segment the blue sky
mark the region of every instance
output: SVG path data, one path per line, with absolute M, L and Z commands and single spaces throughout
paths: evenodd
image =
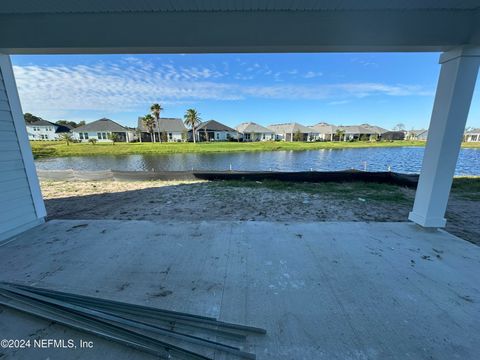
M 137 117 L 146 114 L 151 103 L 160 102 L 164 108 L 163 117 L 182 117 L 186 109 L 194 108 L 199 111 L 203 120 L 215 119 L 231 126 L 248 121 L 253 121 L 264 125 L 294 121 L 309 125 L 325 122 L 341 125 L 369 123 L 391 128 L 401 122 L 408 128 L 426 128 L 429 122 L 439 70 L 437 53 L 355 53 L 351 54 L 286 54 L 130 55 L 64 55 L 12 56 L 14 69 L 24 112 L 31 112 L 53 122 L 60 119 L 93 121 L 105 116 L 128 126 L 135 126 Z M 480 91 L 475 92 L 467 126 L 480 127 Z

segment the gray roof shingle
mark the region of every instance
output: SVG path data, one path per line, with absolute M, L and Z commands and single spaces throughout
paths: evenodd
M 252 122 L 247 122 L 245 123 L 240 124 L 235 128 L 238 132 L 243 133 L 273 133 L 273 131 L 256 123 Z
M 26 122 L 26 126 L 51 126 L 55 127 L 55 133 L 62 133 L 69 132 L 73 129 L 70 126 L 57 124 L 43 119 L 41 119 L 30 123 Z
M 200 131 L 200 130 L 204 131 L 205 129 L 208 131 L 222 131 L 229 132 L 233 132 L 237 131 L 217 121 L 213 120 L 210 120 L 205 122 L 200 123 L 200 124 L 196 129 Z
M 125 132 L 129 130 L 111 119 L 103 118 L 98 120 L 97 120 L 76 128 L 71 131 L 76 132 L 94 132 L 98 131 L 115 132 Z
M 183 122 L 180 118 L 160 118 L 159 120 L 158 129 L 155 124 L 154 130 L 164 132 L 186 132 L 187 130 Z M 145 132 L 149 131 L 147 130 L 143 123 L 143 117 L 138 117 L 138 127 L 141 131 Z
M 284 124 L 273 124 L 268 126 L 268 128 L 275 132 L 276 134 L 293 133 L 299 132 L 302 133 L 306 133 L 308 134 L 313 132 L 311 128 L 305 126 L 298 123 L 286 123 Z

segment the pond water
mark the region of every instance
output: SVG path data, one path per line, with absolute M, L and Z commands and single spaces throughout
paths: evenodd
M 83 170 L 98 170 L 149 171 L 153 170 L 158 171 L 215 170 L 227 170 L 231 168 L 235 170 L 262 171 L 326 171 L 352 169 L 375 171 L 386 171 L 390 167 L 391 171 L 406 173 L 416 173 L 420 171 L 424 151 L 423 147 L 401 147 L 397 148 L 368 148 L 298 151 L 245 152 L 233 153 L 198 153 L 151 155 L 93 156 L 56 158 L 37 160 L 36 165 L 38 169 L 47 170 L 62 170 L 66 169 Z M 480 175 L 480 149 L 462 149 L 457 162 L 456 175 Z

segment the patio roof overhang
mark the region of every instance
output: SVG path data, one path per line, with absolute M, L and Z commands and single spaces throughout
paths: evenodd
M 366 0 L 361 2 L 354 0 L 225 1 L 221 0 L 138 0 L 134 2 L 125 0 L 82 1 L 64 0 L 3 0 L 0 5 L 0 99 L 0 135 L 2 154 L 0 162 L 0 209 L 6 209 L 0 215 L 0 240 L 38 224 L 46 215 L 25 127 L 9 54 L 91 53 L 202 53 L 225 52 L 329 52 L 444 51 L 439 61 L 442 65 L 423 164 L 414 208 L 409 218 L 424 227 L 444 227 L 444 217 L 450 189 L 480 62 L 480 0 L 389 0 Z M 16 193 L 8 193 L 12 186 L 16 187 Z M 10 210 L 12 202 L 16 204 L 15 212 Z M 18 141 L 10 141 L 13 133 Z
M 225 52 L 305 52 L 408 51 L 446 51 L 459 46 L 469 45 L 480 46 L 480 2 L 476 0 L 419 0 L 413 1 L 391 0 L 368 0 L 364 1 L 348 0 L 241 1 L 198 0 L 156 1 L 138 0 L 134 2 L 109 0 L 98 1 L 44 0 L 40 2 L 29 0 L 3 0 L 0 6 L 0 52 L 11 53 L 198 53 Z

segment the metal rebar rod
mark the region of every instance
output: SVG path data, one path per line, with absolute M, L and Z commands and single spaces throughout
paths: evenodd
M 37 292 L 47 292 L 52 295 L 65 296 L 70 297 L 74 297 L 89 300 L 102 301 L 102 302 L 121 306 L 125 305 L 131 308 L 141 309 L 147 312 L 152 311 L 156 313 L 160 313 L 170 315 L 173 317 L 177 316 L 181 317 L 198 319 L 202 319 L 216 321 L 215 317 L 209 317 L 187 313 L 155 308 L 137 304 L 131 304 L 108 299 L 104 299 L 88 296 L 64 292 L 31 286 L 20 284 L 8 282 L 0 282 L 0 284 L 3 284 L 20 288 L 30 291 Z
M 74 297 L 58 297 L 55 295 L 51 295 L 53 297 L 68 301 L 85 307 L 100 309 L 104 312 L 110 313 L 116 315 L 120 315 L 124 317 L 141 317 L 166 323 L 172 326 L 187 327 L 187 328 L 200 329 L 213 332 L 225 336 L 233 337 L 239 339 L 246 339 L 246 332 L 222 327 L 218 326 L 217 322 L 209 323 L 200 322 L 189 318 L 183 319 L 185 318 L 172 317 L 168 315 L 152 313 L 148 312 L 144 313 L 141 309 L 131 309 L 127 307 L 120 307 L 109 304 L 102 301 L 95 301 L 83 299 L 79 299 Z M 46 294 L 44 295 L 51 296 Z
M 210 318 L 196 315 L 160 309 L 110 300 L 62 292 L 29 286 L 12 283 L 3 282 L 3 284 L 25 289 L 29 291 L 46 294 L 63 300 L 66 298 L 70 299 L 77 299 L 83 301 L 87 301 L 96 306 L 99 305 L 104 305 L 109 308 L 111 307 L 116 310 L 125 310 L 132 314 L 140 313 L 145 315 L 164 318 L 168 317 L 195 323 L 200 323 L 248 333 L 266 334 L 266 330 L 261 328 L 219 321 L 214 318 Z
M 13 286 L 40 294 L 56 298 L 92 308 L 102 308 L 104 311 L 117 314 L 128 314 L 132 316 L 142 316 L 176 325 L 181 325 L 189 327 L 205 329 L 211 331 L 224 334 L 223 335 L 242 339 L 246 338 L 245 331 L 241 331 L 219 327 L 216 321 L 207 323 L 199 322 L 198 319 L 186 318 L 179 316 L 173 316 L 161 312 L 147 311 L 134 305 L 130 307 L 125 303 L 112 302 L 108 300 L 103 299 L 63 293 L 59 296 L 57 292 L 44 289 L 40 290 L 29 290 L 31 289 L 36 289 L 23 286 L 17 286 L 13 285 Z
M 191 335 L 185 334 L 170 330 L 162 329 L 162 328 L 151 325 L 102 312 L 95 309 L 87 308 L 43 295 L 8 286 L 3 289 L 7 288 L 9 292 L 11 292 L 53 305 L 61 307 L 68 310 L 93 319 L 96 320 L 106 321 L 118 326 L 118 324 L 136 328 L 147 331 L 154 332 L 166 336 L 189 342 L 194 344 L 206 346 L 232 354 L 243 358 L 254 359 L 256 355 L 242 351 L 239 348 Z
M 93 320 L 80 315 L 65 311 L 58 308 L 36 300 L 12 293 L 4 289 L 0 289 L 0 304 L 42 318 L 88 333 L 129 346 L 166 359 L 171 359 L 171 353 L 175 353 L 188 359 L 201 360 L 212 360 L 211 358 L 147 336 L 142 334 L 97 320 Z
M 237 341 L 243 341 L 247 338 L 245 332 L 239 332 L 234 330 L 222 328 L 214 325 L 205 324 L 192 322 L 187 320 L 182 320 L 171 318 L 166 318 L 140 315 L 135 313 L 131 313 L 127 310 L 116 310 L 100 305 L 87 304 L 77 300 L 71 300 L 71 302 L 86 307 L 99 309 L 103 312 L 141 322 L 151 325 L 158 326 L 160 322 L 165 328 L 172 330 L 175 328 L 197 332 L 199 331 L 212 333 L 217 336 L 225 337 L 233 339 Z

